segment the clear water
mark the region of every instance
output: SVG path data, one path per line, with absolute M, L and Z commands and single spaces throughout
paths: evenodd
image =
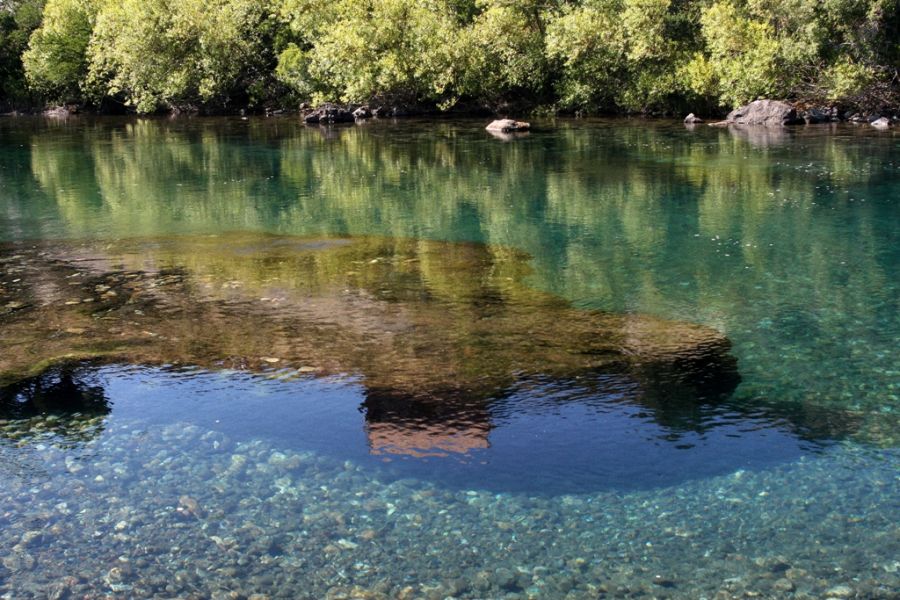
M 481 122 L 402 122 L 319 129 L 283 119 L 9 121 L 0 119 L 0 409 L 0 592 L 7 597 L 277 597 L 292 598 L 897 597 L 900 593 L 900 360 L 900 135 L 849 127 L 743 131 L 628 122 L 546 122 L 526 137 L 503 141 L 484 133 Z

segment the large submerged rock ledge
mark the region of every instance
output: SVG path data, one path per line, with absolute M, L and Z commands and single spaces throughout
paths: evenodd
M 580 310 L 552 295 L 529 288 L 521 283 L 529 271 L 527 256 L 517 251 L 480 245 L 371 238 L 310 239 L 238 234 L 226 236 L 127 241 L 110 244 L 50 244 L 44 247 L 11 249 L 0 266 L 0 329 L 9 351 L 0 356 L 0 384 L 36 374 L 52 363 L 70 359 L 94 359 L 142 364 L 190 364 L 209 368 L 298 369 L 311 374 L 349 374 L 362 376 L 366 387 L 381 394 L 428 399 L 495 396 L 516 380 L 532 375 L 571 377 L 587 372 L 625 373 L 654 387 L 659 372 L 671 369 L 687 374 L 693 363 L 707 365 L 729 391 L 735 386 L 736 366 L 726 337 L 710 327 L 640 315 Z

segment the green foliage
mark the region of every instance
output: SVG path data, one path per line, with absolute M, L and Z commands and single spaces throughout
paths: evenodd
M 178 108 L 206 104 L 225 104 L 231 95 L 253 83 L 255 77 L 262 76 L 267 51 L 265 22 L 268 17 L 265 4 L 256 0 L 183 0 L 175 4 L 164 0 L 123 0 L 107 2 L 98 16 L 89 49 L 90 65 L 88 84 L 95 94 L 120 96 L 139 112 L 150 112 L 161 107 Z
M 290 43 L 280 55 L 276 69 L 276 77 L 301 97 L 309 98 L 315 94 L 317 85 L 309 69 L 310 63 L 310 58 L 307 51 L 305 51 L 295 43 Z
M 778 51 L 778 43 L 769 24 L 742 16 L 732 4 L 717 1 L 704 13 L 702 19 L 702 30 L 709 56 L 695 57 L 702 65 L 688 67 L 689 72 L 706 74 L 711 79 L 689 82 L 698 93 L 704 90 L 713 89 L 722 102 L 733 107 L 762 96 L 782 95 L 783 91 L 779 86 L 780 80 L 774 77 Z
M 527 92 L 533 95 L 539 95 L 548 83 L 550 75 L 545 50 L 545 38 L 548 21 L 552 19 L 555 3 L 538 0 L 525 0 L 518 2 L 499 0 L 479 0 L 477 6 L 480 12 L 461 37 L 461 52 L 467 67 L 462 74 L 462 93 L 481 98 L 490 98 L 496 101 L 500 97 Z
M 859 95 L 866 87 L 872 83 L 876 76 L 872 69 L 862 64 L 854 62 L 847 56 L 841 58 L 826 71 L 823 78 L 829 100 L 838 100 Z
M 90 38 L 98 4 L 97 0 L 48 0 L 43 11 L 43 23 L 31 35 L 28 48 L 22 58 L 28 81 L 35 90 L 54 101 L 70 101 L 78 99 L 87 70 L 87 58 L 86 51 Z
M 679 13 L 673 13 L 670 0 L 593 0 L 578 7 L 568 9 L 550 24 L 547 45 L 549 55 L 558 61 L 562 75 L 557 86 L 561 106 L 565 108 L 613 109 L 620 108 L 630 111 L 661 109 L 671 106 L 673 97 L 684 89 L 677 75 L 689 57 L 690 39 L 681 39 L 671 34 L 682 26 Z
M 726 105 L 735 106 L 759 96 L 796 97 L 809 100 L 838 102 L 852 100 L 878 81 L 885 84 L 897 76 L 898 56 L 896 41 L 898 30 L 898 8 L 896 0 L 746 0 L 746 2 L 717 2 L 703 13 L 702 26 L 706 49 L 685 71 L 692 89 L 699 93 L 713 93 Z
M 317 0 L 285 0 L 281 10 L 295 39 L 280 55 L 277 73 L 280 80 L 300 94 L 312 96 L 315 101 L 332 100 L 360 102 L 376 98 L 391 101 L 432 101 L 448 106 L 461 96 L 486 100 L 524 89 L 533 93 L 541 89 L 546 75 L 543 33 L 545 8 L 542 2 L 503 2 L 496 0 L 439 0 L 412 2 L 405 0 L 338 0 L 329 4 L 328 10 L 317 10 Z
M 15 0 L 0 4 L 0 108 L 5 104 L 14 105 L 27 101 L 29 95 L 22 62 L 22 55 L 27 48 L 30 35 L 40 24 L 44 4 L 44 0 Z
M 447 109 L 460 100 L 495 108 L 532 104 L 570 110 L 665 111 L 691 104 L 729 108 L 760 96 L 877 106 L 896 105 L 900 94 L 900 0 L 209 0 L 47 0 L 14 0 L 0 8 L 0 87 L 5 97 L 24 93 L 23 67 L 32 90 L 51 100 L 95 101 L 119 100 L 139 112 L 188 107 L 219 108 L 291 100 L 403 103 L 427 103 Z
M 562 106 L 568 108 L 588 107 L 593 108 L 613 105 L 627 64 L 625 31 L 620 25 L 619 13 L 622 7 L 618 0 L 602 0 L 579 7 L 570 7 L 552 22 L 548 28 L 547 49 L 549 56 L 560 64 L 561 76 L 557 84 L 558 95 Z
M 307 51 L 294 43 L 282 53 L 278 68 L 279 78 L 299 92 L 312 93 L 316 100 L 339 100 L 347 102 L 360 102 L 377 96 L 406 99 L 437 99 L 443 91 L 443 83 L 452 64 L 443 33 L 455 27 L 454 15 L 446 4 L 439 2 L 409 2 L 405 0 L 370 0 L 337 3 L 329 9 L 338 16 L 325 27 L 313 22 L 311 29 L 295 28 L 305 32 L 312 30 L 319 33 Z

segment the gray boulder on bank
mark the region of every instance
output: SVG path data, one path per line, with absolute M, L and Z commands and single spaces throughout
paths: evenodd
M 500 119 L 492 122 L 486 127 L 487 131 L 499 133 L 506 133 L 521 132 L 530 130 L 530 123 L 508 119 Z
M 803 119 L 799 117 L 795 108 L 786 102 L 774 100 L 757 100 L 731 111 L 723 122 L 718 123 L 714 125 L 728 125 L 733 124 L 746 125 L 780 126 L 805 123 Z
M 695 113 L 689 113 L 685 118 L 683 122 L 686 124 L 692 124 L 703 123 L 704 121 L 703 119 L 698 117 L 693 114 Z
M 881 117 L 871 122 L 870 125 L 874 127 L 884 129 L 882 128 L 887 128 L 891 126 L 891 121 L 885 117 Z

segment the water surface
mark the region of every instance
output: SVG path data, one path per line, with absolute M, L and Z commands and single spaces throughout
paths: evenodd
M 528 136 L 495 140 L 476 122 L 375 122 L 356 127 L 310 128 L 287 119 L 0 120 L 0 418 L 2 555 L 0 590 L 10 596 L 226 597 L 264 592 L 272 597 L 537 598 L 632 597 L 894 597 L 900 592 L 898 460 L 900 191 L 900 137 L 851 127 L 762 130 L 689 129 L 664 123 L 546 122 Z

